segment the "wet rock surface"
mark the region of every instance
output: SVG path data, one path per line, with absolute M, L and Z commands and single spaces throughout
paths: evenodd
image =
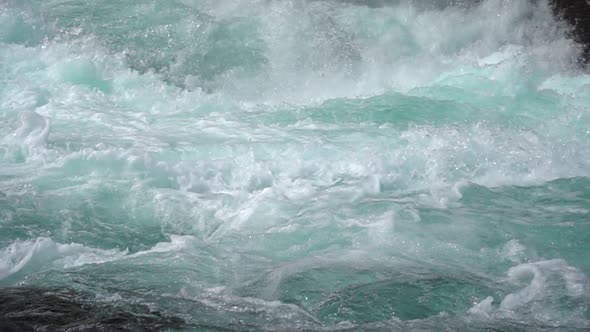
M 552 5 L 557 16 L 562 18 L 572 25 L 572 29 L 573 38 L 582 45 L 583 51 L 581 61 L 587 64 L 590 62 L 590 0 L 552 0 Z
M 93 301 L 89 296 L 69 289 L 45 289 L 33 287 L 0 288 L 0 331 L 6 332 L 17 331 L 155 331 L 172 328 L 181 328 L 185 326 L 185 322 L 179 317 L 168 317 L 158 312 L 152 311 L 144 305 L 126 305 L 122 307 Z

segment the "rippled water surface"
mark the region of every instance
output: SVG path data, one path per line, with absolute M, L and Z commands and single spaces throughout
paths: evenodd
M 546 2 L 488 0 L 451 6 L 437 2 L 393 1 L 382 6 L 368 6 L 359 1 L 250 0 L 207 0 L 0 0 L 0 288 L 54 290 L 41 300 L 87 302 L 123 321 L 150 311 L 146 329 L 165 328 L 214 331 L 285 330 L 580 331 L 590 330 L 590 259 L 590 76 L 576 66 L 579 47 L 567 39 L 567 27 L 554 19 Z M 100 317 L 78 329 L 111 326 Z M 12 316 L 20 311 L 4 307 Z

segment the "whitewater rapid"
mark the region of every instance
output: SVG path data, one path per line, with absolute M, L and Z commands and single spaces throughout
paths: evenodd
M 589 77 L 576 61 L 582 49 L 569 38 L 570 27 L 555 18 L 547 2 L 488 0 L 466 4 L 396 2 L 370 7 L 354 1 L 128 1 L 0 0 L 0 286 L 74 290 L 86 299 L 134 313 L 135 304 L 182 321 L 181 328 L 200 330 L 545 330 L 582 331 L 590 328 L 587 244 L 590 239 L 590 158 Z M 99 319 L 89 327 L 111 326 Z

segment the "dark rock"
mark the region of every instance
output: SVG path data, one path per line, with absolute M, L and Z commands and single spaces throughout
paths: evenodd
M 574 40 L 581 44 L 583 49 L 581 61 L 586 64 L 590 63 L 590 0 L 550 0 L 553 6 L 554 11 L 557 16 L 565 20 L 572 25 L 572 32 Z
M 158 312 L 151 311 L 146 306 L 126 303 L 124 307 L 111 304 L 96 302 L 91 296 L 68 289 L 45 289 L 33 287 L 0 288 L 0 331 L 6 332 L 39 331 L 156 331 L 164 329 L 187 327 L 182 318 L 165 316 Z

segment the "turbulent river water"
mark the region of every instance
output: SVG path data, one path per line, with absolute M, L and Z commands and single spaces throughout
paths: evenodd
M 575 63 L 581 48 L 568 38 L 568 26 L 556 20 L 546 2 L 491 0 L 451 5 L 438 1 L 393 1 L 378 6 L 356 1 L 254 0 L 0 0 L 0 291 L 25 291 L 25 302 L 44 301 L 49 295 L 105 313 L 84 322 L 74 316 L 67 326 L 75 331 L 116 328 L 228 331 L 264 330 L 349 331 L 585 331 L 590 329 L 590 259 L 590 76 Z M 5 316 L 48 325 L 58 309 L 41 312 L 0 304 Z

